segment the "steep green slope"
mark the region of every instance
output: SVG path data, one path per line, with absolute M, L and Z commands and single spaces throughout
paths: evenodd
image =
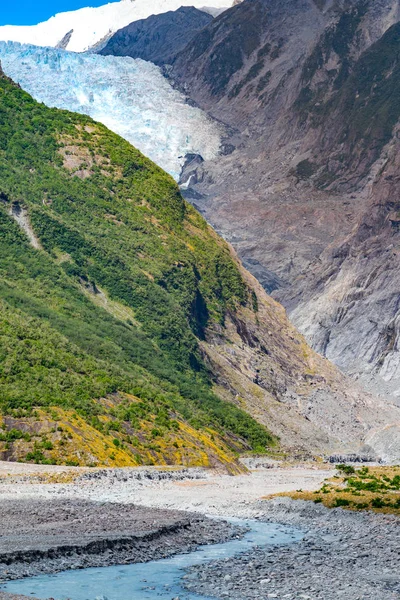
M 0 402 L 3 428 L 0 432 L 0 457 L 32 460 L 102 464 L 134 464 L 144 462 L 182 462 L 190 464 L 208 464 L 232 461 L 234 452 L 251 448 L 262 450 L 275 442 L 267 430 L 238 408 L 221 400 L 212 392 L 210 377 L 202 361 L 198 343 L 209 324 L 223 324 L 226 313 L 246 304 L 256 310 L 254 298 L 225 245 L 190 206 L 184 202 L 173 180 L 126 142 L 91 119 L 40 105 L 3 75 L 0 80 Z

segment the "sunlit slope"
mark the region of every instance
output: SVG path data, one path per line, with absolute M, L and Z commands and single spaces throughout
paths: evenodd
M 127 142 L 90 118 L 40 105 L 4 76 L 0 80 L 0 348 L 0 453 L 4 459 L 114 465 L 143 464 L 225 465 L 236 470 L 235 456 L 244 451 L 278 450 L 297 456 L 318 456 L 347 452 L 364 453 L 366 440 L 372 455 L 390 460 L 399 456 L 396 444 L 389 443 L 398 430 L 400 410 L 362 392 L 327 361 L 313 352 L 288 320 L 285 312 L 241 266 L 231 249 L 182 198 L 174 180 Z

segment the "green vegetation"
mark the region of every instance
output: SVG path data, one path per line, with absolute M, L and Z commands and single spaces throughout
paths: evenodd
M 357 469 L 350 465 L 337 465 L 338 474 L 332 479 L 325 482 L 319 491 L 313 492 L 303 492 L 284 494 L 296 499 L 312 500 L 316 503 L 321 503 L 330 508 L 341 507 L 353 510 L 370 510 L 387 513 L 400 514 L 400 467 L 363 467 Z
M 340 464 L 335 467 L 338 469 L 338 470 L 346 475 L 352 475 L 356 473 L 356 472 L 355 468 L 352 465 Z
M 34 419 L 38 407 L 50 414 L 57 407 L 72 412 L 102 434 L 108 435 L 106 422 L 120 422 L 124 439 L 111 435 L 112 452 L 117 452 L 128 434 L 121 423 L 131 423 L 130 438 L 141 429 L 143 418 L 155 423 L 150 429 L 172 430 L 177 420 L 202 431 L 211 428 L 218 433 L 225 450 L 264 449 L 275 442 L 267 431 L 243 411 L 219 399 L 212 391 L 210 378 L 197 345 L 211 322 L 223 324 L 226 312 L 242 305 L 255 306 L 255 302 L 225 244 L 214 233 L 196 211 L 184 202 L 174 181 L 129 144 L 89 118 L 40 105 L 6 78 L 0 77 L 0 414 L 15 419 Z M 42 247 L 36 250 L 10 213 L 22 213 Z M 26 460 L 46 461 L 52 442 L 36 441 Z M 130 401 L 105 402 L 98 399 L 114 398 L 119 394 L 130 394 Z M 136 457 L 133 444 L 127 449 Z

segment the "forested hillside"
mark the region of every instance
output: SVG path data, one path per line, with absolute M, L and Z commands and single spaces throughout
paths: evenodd
M 126 142 L 88 118 L 44 107 L 3 76 L 0 89 L 0 221 L 1 269 L 0 290 L 1 317 L 0 406 L 3 417 L 3 454 L 20 459 L 113 463 L 172 461 L 206 464 L 211 460 L 231 460 L 231 450 L 250 448 L 264 449 L 273 442 L 266 430 L 233 405 L 222 402 L 211 391 L 209 378 L 197 346 L 209 322 L 223 323 L 226 311 L 254 302 L 226 245 L 214 235 L 200 216 L 183 201 L 173 180 Z M 83 435 L 87 451 L 76 450 Z M 50 432 L 42 422 L 52 421 Z

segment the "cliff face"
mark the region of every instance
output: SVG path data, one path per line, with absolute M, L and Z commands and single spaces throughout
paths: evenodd
M 327 19 L 318 9 L 312 0 L 303 0 L 276 2 L 269 2 L 265 0 L 247 0 L 222 14 L 207 27 L 178 55 L 174 64 L 173 76 L 178 84 L 181 84 L 198 103 L 212 109 L 213 114 L 224 115 L 226 121 L 234 123 L 232 114 L 246 116 L 252 114 L 259 121 L 262 116 L 258 109 L 259 103 L 276 80 L 291 70 L 303 52 L 307 50 L 310 38 L 322 32 Z M 238 128 L 247 127 L 245 120 L 236 124 Z
M 122 139 L 88 117 L 48 108 L 34 100 L 5 77 L 0 78 L 0 182 L 0 451 L 3 459 L 114 465 L 145 464 L 224 465 L 236 471 L 235 454 L 253 449 L 312 454 L 339 452 L 375 452 L 371 435 L 386 458 L 399 456 L 400 449 L 392 444 L 390 457 L 384 446 L 389 424 L 396 433 L 400 417 L 400 410 L 367 395 L 311 349 L 288 320 L 284 311 L 240 265 L 230 248 L 183 199 L 172 179 Z
M 314 347 L 345 370 L 355 374 L 361 374 L 366 383 L 383 396 L 388 395 L 398 402 L 400 383 L 399 360 L 399 288 L 398 281 L 400 238 L 399 161 L 399 141 L 396 127 L 394 138 L 384 147 L 376 176 L 370 183 L 368 195 L 365 202 L 365 211 L 351 233 L 338 244 L 334 244 L 320 255 L 316 268 L 313 264 L 309 272 L 298 285 L 299 289 L 295 297 L 286 296 L 288 305 L 293 307 L 292 321 L 304 331 Z
M 283 446 L 300 455 L 318 452 L 323 455 L 337 453 L 344 449 L 346 453 L 355 447 L 357 453 L 372 456 L 379 447 L 379 455 L 386 459 L 396 459 L 400 451 L 400 411 L 385 400 L 380 400 L 375 396 L 367 394 L 350 379 L 344 375 L 331 363 L 310 349 L 305 340 L 288 320 L 284 309 L 266 293 L 258 282 L 247 272 L 242 270 L 243 276 L 257 295 L 257 315 L 252 314 L 246 307 L 227 317 L 224 330 L 214 327 L 208 330 L 206 339 L 200 344 L 208 365 L 214 375 L 214 388 L 219 396 L 245 409 L 259 422 L 266 424 L 281 440 Z M 354 441 L 362 440 L 361 444 Z
M 397 363 L 398 279 L 396 261 L 399 184 L 396 173 L 396 152 L 400 112 L 398 100 L 399 23 L 400 9 L 396 0 L 334 2 L 249 0 L 218 17 L 177 57 L 171 77 L 200 105 L 232 128 L 226 144 L 230 152 L 213 164 L 188 165 L 182 179 L 199 209 L 224 237 L 233 243 L 243 261 L 269 291 L 286 306 L 296 325 L 304 332 L 312 345 L 353 375 L 367 376 L 371 389 L 382 388 L 395 400 L 400 390 L 393 365 Z M 234 44 L 238 57 L 224 82 L 217 75 L 224 67 Z
M 182 7 L 177 10 L 157 15 L 153 15 L 146 19 L 134 22 L 116 32 L 99 53 L 103 55 L 128 56 L 153 62 L 158 65 L 170 64 L 178 52 L 182 50 L 196 35 L 202 29 L 213 20 L 211 15 L 193 7 Z
M 364 374 L 371 386 L 398 398 L 399 381 L 398 364 L 398 320 L 399 316 L 398 259 L 399 235 L 398 122 L 400 115 L 398 99 L 399 90 L 400 24 L 395 24 L 374 44 L 357 61 L 345 83 L 332 99 L 319 103 L 317 120 L 324 114 L 324 125 L 319 125 L 321 154 L 315 164 L 315 173 L 310 177 L 314 185 L 346 192 L 349 202 L 356 196 L 361 199 L 360 212 L 350 233 L 336 241 L 318 257 L 318 263 L 313 263 L 307 274 L 295 283 L 298 287 L 293 296 L 288 290 L 282 294 L 291 310 L 293 321 L 305 332 L 315 348 L 350 372 Z

